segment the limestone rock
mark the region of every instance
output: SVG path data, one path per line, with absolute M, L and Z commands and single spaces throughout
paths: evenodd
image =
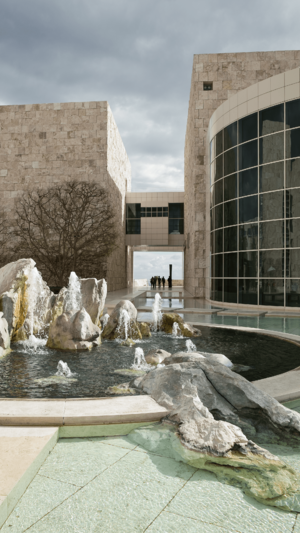
M 9 333 L 12 340 L 19 339 L 17 337 L 26 338 L 30 335 L 29 322 L 33 327 L 33 334 L 37 333 L 45 324 L 49 318 L 49 313 L 51 306 L 51 300 L 52 294 L 48 286 L 42 279 L 35 266 L 35 262 L 31 259 L 22 259 L 8 264 L 0 269 L 0 309 L 7 321 Z M 34 302 L 35 313 L 31 315 L 30 302 Z M 17 331 L 22 328 L 20 335 Z
M 107 285 L 105 279 L 98 280 L 94 278 L 88 278 L 86 279 L 80 279 L 81 283 L 82 305 L 90 315 L 92 322 L 98 326 L 100 325 L 100 317 L 102 316 L 105 304 L 105 301 L 107 293 Z
M 151 332 L 150 325 L 146 322 L 138 322 L 138 326 L 141 333 L 142 337 L 151 337 Z
M 145 359 L 148 364 L 155 365 L 155 366 L 164 362 L 167 357 L 168 359 L 171 355 L 170 353 L 162 349 L 152 349 L 146 354 Z
M 117 385 L 108 387 L 105 392 L 106 394 L 113 395 L 133 395 L 137 393 L 136 389 L 130 388 L 130 386 L 129 381 L 128 383 L 124 383 Z
M 10 337 L 8 329 L 8 324 L 5 318 L 4 317 L 2 312 L 0 312 L 0 358 L 10 352 Z
M 166 333 L 171 334 L 173 325 L 174 322 L 178 323 L 180 330 L 182 336 L 187 337 L 192 337 L 201 335 L 201 333 L 188 324 L 184 322 L 182 318 L 176 313 L 163 313 L 160 329 Z
M 132 302 L 128 300 L 121 300 L 115 307 L 106 325 L 103 330 L 102 334 L 102 338 L 112 340 L 116 338 L 121 338 L 125 339 L 125 329 L 124 324 L 122 321 L 122 314 L 124 310 L 129 316 L 129 323 L 127 329 L 127 336 L 134 340 L 139 339 L 143 339 L 137 322 L 137 310 Z
M 96 341 L 100 338 L 100 329 L 92 321 L 90 316 L 83 307 L 73 315 L 71 315 L 64 313 L 58 316 L 50 325 L 47 346 L 51 348 L 63 350 L 82 350 L 91 349 Z
M 214 473 L 220 481 L 237 486 L 243 490 L 246 494 L 265 504 L 288 510 L 300 512 L 300 489 L 299 476 L 293 469 L 278 458 L 267 451 L 251 443 L 246 444 L 242 452 L 237 448 L 222 456 L 217 457 L 208 453 L 203 453 L 186 444 L 176 426 L 164 423 L 152 426 L 138 428 L 129 433 L 128 439 L 151 452 L 177 460 L 182 461 L 196 468 L 203 469 Z
M 136 344 L 132 339 L 128 338 L 127 339 L 121 342 L 121 346 L 132 347 L 136 345 Z

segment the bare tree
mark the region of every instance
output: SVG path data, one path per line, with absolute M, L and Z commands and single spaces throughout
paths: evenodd
M 36 262 L 39 269 L 47 280 L 59 286 L 65 285 L 71 271 L 75 271 L 80 277 L 99 277 L 104 274 L 108 256 L 116 249 L 117 237 L 115 215 L 110 201 L 108 192 L 95 182 L 78 182 L 72 181 L 48 188 L 30 192 L 18 203 L 15 234 L 18 238 L 20 249 L 25 257 L 32 257 Z
M 0 213 L 0 268 L 7 264 L 15 259 L 15 247 L 13 229 L 10 221 L 4 213 Z

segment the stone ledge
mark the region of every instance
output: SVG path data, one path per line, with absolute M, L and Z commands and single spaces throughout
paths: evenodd
M 167 410 L 159 405 L 150 397 L 146 396 L 105 398 L 93 399 L 40 399 L 42 400 L 4 399 L 0 399 L 0 426 L 76 426 L 131 423 L 138 422 L 147 422 L 159 420 L 168 414 Z

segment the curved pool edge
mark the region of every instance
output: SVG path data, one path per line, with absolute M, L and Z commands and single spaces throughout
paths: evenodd
M 281 403 L 287 402 L 300 399 L 300 366 L 290 371 L 271 377 L 251 382 L 260 390 L 268 394 Z M 257 334 L 265 335 L 295 343 L 300 346 L 300 335 L 291 334 L 270 330 L 240 326 L 198 323 L 189 323 L 195 327 L 207 327 L 227 329 L 248 332 L 253 332 Z

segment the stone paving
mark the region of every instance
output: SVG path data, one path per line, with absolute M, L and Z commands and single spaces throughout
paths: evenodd
M 271 507 L 267 507 L 246 496 L 240 489 L 218 482 L 214 475 L 168 458 L 147 452 L 129 441 L 128 437 L 111 437 L 60 439 L 44 463 L 1 530 L 2 533 L 87 533 L 114 532 L 183 533 L 253 533 L 300 533 L 300 519 L 296 513 L 285 512 Z M 300 472 L 300 450 L 271 444 L 269 450 L 282 458 Z M 290 408 L 300 411 L 300 400 L 289 403 Z

